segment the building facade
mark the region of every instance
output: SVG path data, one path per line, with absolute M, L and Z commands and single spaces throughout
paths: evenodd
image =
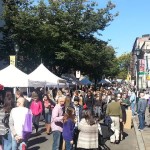
M 142 37 L 137 37 L 135 40 L 132 50 L 132 59 L 130 63 L 131 77 L 134 82 L 136 86 L 137 90 L 150 88 L 150 34 L 144 34 L 146 35 L 142 35 Z

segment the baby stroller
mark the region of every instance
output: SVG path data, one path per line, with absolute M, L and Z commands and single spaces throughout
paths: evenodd
M 99 134 L 98 138 L 99 150 L 110 150 L 110 148 L 105 144 L 107 140 L 109 140 L 111 135 L 115 134 L 114 133 L 110 128 L 109 126 L 103 123 L 98 124 L 100 125 L 99 128 Z

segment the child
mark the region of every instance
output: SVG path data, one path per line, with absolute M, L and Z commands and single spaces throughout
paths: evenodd
M 62 135 L 64 140 L 65 140 L 66 146 L 66 150 L 72 150 L 73 142 L 73 136 L 75 123 L 74 122 L 75 119 L 74 110 L 72 107 L 67 107 L 66 111 L 64 115 L 64 118 L 63 131 Z

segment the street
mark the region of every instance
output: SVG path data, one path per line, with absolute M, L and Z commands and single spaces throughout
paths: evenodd
M 34 135 L 36 134 L 33 134 L 29 141 L 28 146 L 28 150 L 52 150 L 52 142 L 53 138 L 52 137 L 52 133 L 51 135 L 47 135 L 44 131 L 44 122 L 40 122 L 40 134 Z M 121 141 L 120 144 L 116 145 L 117 144 L 111 144 L 110 141 L 107 141 L 106 144 L 109 148 L 111 150 L 126 150 L 130 149 L 135 150 L 139 150 L 138 147 L 138 146 L 135 133 L 134 128 L 133 128 L 129 130 L 125 130 L 125 140 Z

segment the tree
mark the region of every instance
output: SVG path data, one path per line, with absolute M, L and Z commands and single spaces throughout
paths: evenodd
M 86 74 L 88 74 L 93 78 L 95 78 L 95 80 L 103 74 L 109 74 L 115 72 L 111 67 L 114 65 L 115 58 L 115 54 L 114 49 L 107 46 L 107 42 L 101 40 L 96 38 L 94 34 L 106 29 L 106 25 L 107 27 L 117 14 L 112 14 L 111 10 L 115 8 L 115 5 L 109 2 L 105 8 L 100 8 L 100 10 L 95 2 L 85 2 L 85 0 L 67 0 L 57 1 L 49 0 L 49 4 L 45 4 L 42 0 L 36 5 L 34 5 L 28 1 L 21 0 L 13 5 L 9 4 L 9 5 L 15 9 L 11 10 L 8 6 L 8 3 L 5 0 L 6 9 L 5 7 L 3 17 L 8 20 L 2 30 L 4 34 L 11 30 L 11 34 L 5 34 L 3 42 L 3 47 L 4 45 L 6 50 L 10 55 L 9 47 L 5 47 L 9 42 L 7 38 L 11 39 L 12 43 L 17 41 L 20 47 L 19 56 L 20 65 L 19 67 L 24 69 L 28 73 L 36 67 L 42 61 L 51 70 L 60 75 L 67 72 L 72 69 L 75 70 L 80 70 Z M 11 18 L 9 15 L 13 10 Z M 12 48 L 11 52 L 14 50 Z M 98 8 L 97 10 L 94 8 Z
M 119 71 L 117 77 L 122 79 L 126 79 L 127 75 L 129 72 L 129 67 L 131 58 L 131 54 L 129 53 L 125 53 L 123 54 L 116 59 L 118 59 Z

